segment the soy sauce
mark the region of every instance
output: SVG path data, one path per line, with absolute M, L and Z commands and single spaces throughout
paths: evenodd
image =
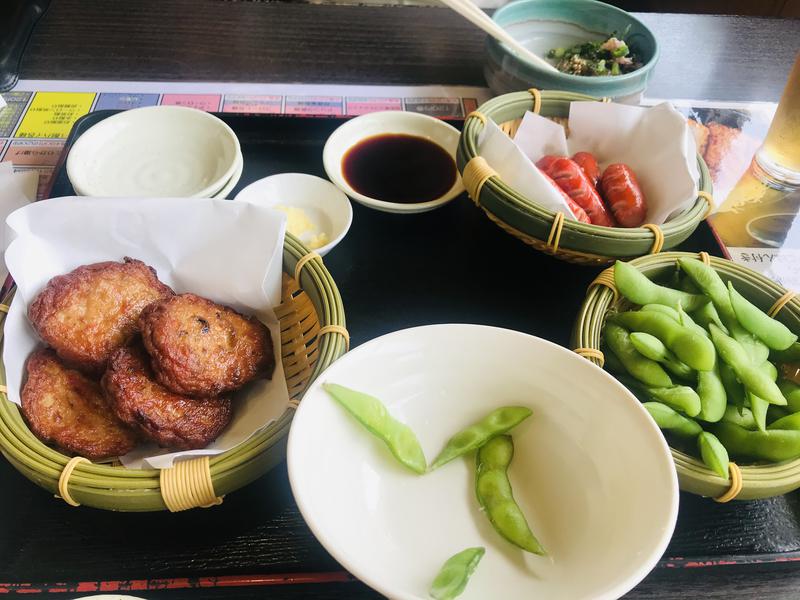
M 343 172 L 345 180 L 356 191 L 373 199 L 397 203 L 419 203 L 434 200 L 446 194 L 456 181 L 456 167 L 450 154 L 439 145 L 425 138 L 403 134 L 383 134 L 364 139 L 346 152 L 343 162 Z

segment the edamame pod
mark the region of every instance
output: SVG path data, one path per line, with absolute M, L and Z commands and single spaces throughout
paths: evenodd
M 693 312 L 693 317 L 696 323 L 707 329 L 710 323 L 713 323 L 722 329 L 725 333 L 729 332 L 722 322 L 718 313 L 713 303 L 710 302 Z
M 770 404 L 765 400 L 749 392 L 745 395 L 749 404 L 756 426 L 759 431 L 766 431 L 766 426 L 767 414 Z
M 777 382 L 779 388 L 786 399 L 788 408 L 793 412 L 800 412 L 800 385 L 788 380 L 783 379 Z
M 708 432 L 702 432 L 697 439 L 699 452 L 705 465 L 719 476 L 727 480 L 729 477 L 729 461 L 728 452 L 716 436 Z
M 800 431 L 779 429 L 769 430 L 765 432 L 757 431 L 750 431 L 726 421 L 721 421 L 710 426 L 710 430 L 714 433 L 727 450 L 732 455 L 776 462 L 797 458 L 800 454 Z
M 725 421 L 739 426 L 749 430 L 755 430 L 757 427 L 753 414 L 749 408 L 743 407 L 741 409 L 729 404 L 726 408 L 722 418 Z
M 462 455 L 478 448 L 491 438 L 497 435 L 504 434 L 531 415 L 532 411 L 528 407 L 514 406 L 496 409 L 477 422 L 473 424 L 451 437 L 443 449 L 430 466 L 428 470 L 433 470 Z
M 626 374 L 627 372 L 619 358 L 616 355 L 606 344 L 602 344 L 601 349 L 604 355 L 604 368 L 608 371 L 615 374 Z
M 376 398 L 340 385 L 331 383 L 327 383 L 322 386 L 329 395 L 341 405 L 367 429 L 384 442 L 395 457 L 406 467 L 419 474 L 426 473 L 426 461 L 423 451 L 415 434 L 408 426 L 398 421 L 391 416 L 384 405 Z
M 624 329 L 613 323 L 607 323 L 604 330 L 604 337 L 606 345 L 612 350 L 630 375 L 648 385 L 656 387 L 664 387 L 672 385 L 670 377 L 658 363 L 646 358 L 636 351 L 630 340 L 629 333 Z
M 746 393 L 743 385 L 739 381 L 730 366 L 723 361 L 719 361 L 719 367 L 721 380 L 725 389 L 728 402 L 734 405 L 740 410 L 744 407 L 746 398 Z
M 514 449 L 511 437 L 506 434 L 491 439 L 478 450 L 476 458 L 476 493 L 479 503 L 497 532 L 511 543 L 526 551 L 540 555 L 546 555 L 545 551 L 531 531 L 524 515 L 514 499 L 507 471 L 513 457 Z
M 630 334 L 630 340 L 635 349 L 641 354 L 647 358 L 655 361 L 661 363 L 664 367 L 675 375 L 684 379 L 692 378 L 694 372 L 690 367 L 679 361 L 675 355 L 657 338 L 649 334 L 641 332 L 634 332 Z
M 773 380 L 758 367 L 754 366 L 746 352 L 739 342 L 723 333 L 720 328 L 711 323 L 710 328 L 713 342 L 722 360 L 731 367 L 739 381 L 743 384 L 747 391 L 771 403 L 779 405 L 787 405 L 786 400 Z
M 690 258 L 679 258 L 678 263 L 681 268 L 711 300 L 717 310 L 722 321 L 731 336 L 744 346 L 753 363 L 760 364 L 768 358 L 769 348 L 739 324 L 730 301 L 730 297 L 727 287 L 719 275 L 714 269 L 698 260 Z
M 462 551 L 449 558 L 443 565 L 434 580 L 429 590 L 430 596 L 436 600 L 453 600 L 463 592 L 469 580 L 485 553 L 485 547 L 473 547 Z
M 659 388 L 649 387 L 648 392 L 654 399 L 672 408 L 680 411 L 690 417 L 695 417 L 701 412 L 701 400 L 697 393 L 693 388 L 686 386 L 660 387 Z
M 696 370 L 709 370 L 713 368 L 715 357 L 714 346 L 709 339 L 680 324 L 667 316 L 659 313 L 638 311 L 620 313 L 609 318 L 615 323 L 631 331 L 640 331 L 651 334 L 658 338 L 684 363 Z
M 661 304 L 674 307 L 680 304 L 693 311 L 709 301 L 704 295 L 691 294 L 678 290 L 656 284 L 634 266 L 621 261 L 617 261 L 614 268 L 615 284 L 620 294 L 632 302 L 639 305 L 654 304 Z
M 655 312 L 663 314 L 669 317 L 675 321 L 679 323 L 679 315 L 676 309 L 671 307 L 659 304 L 649 304 L 641 307 L 640 312 Z
M 721 419 L 727 405 L 727 396 L 720 375 L 718 366 L 716 363 L 711 371 L 698 371 L 697 376 L 697 393 L 700 399 L 701 405 L 701 409 L 697 417 L 702 420 L 709 422 L 715 422 Z
M 770 349 L 779 351 L 788 349 L 799 337 L 793 333 L 784 324 L 769 316 L 741 295 L 729 280 L 728 287 L 731 304 L 739 323 L 748 331 L 763 341 Z
M 683 437 L 694 437 L 698 435 L 702 432 L 702 428 L 698 423 L 691 419 L 678 413 L 670 407 L 660 402 L 645 402 L 642 405 L 648 412 L 655 421 L 659 428 Z
M 772 422 L 767 429 L 771 430 L 775 429 L 792 430 L 796 430 L 800 431 L 800 412 L 797 412 L 784 416 Z
M 769 425 L 782 418 L 788 416 L 793 413 L 785 406 L 778 406 L 770 403 L 767 414 L 767 427 L 769 430 Z
M 690 315 L 684 311 L 680 304 L 677 309 L 679 317 L 679 323 L 684 326 L 707 338 L 711 338 L 709 332 L 701 326 L 694 322 Z

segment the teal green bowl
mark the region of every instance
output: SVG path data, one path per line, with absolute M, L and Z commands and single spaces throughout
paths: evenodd
M 609 97 L 622 101 L 636 102 L 644 90 L 659 56 L 658 44 L 652 32 L 636 18 L 619 8 L 593 0 L 516 0 L 494 12 L 493 20 L 529 49 L 539 56 L 545 56 L 548 50 L 555 47 L 568 47 L 577 43 L 602 39 L 612 32 L 620 33 L 629 28 L 625 39 L 641 58 L 644 66 L 633 72 L 616 76 L 581 76 L 550 71 L 518 58 L 503 44 L 490 37 L 487 38 L 487 60 L 484 70 L 487 83 L 493 92 L 498 95 L 533 87 L 541 89 L 553 89 L 585 94 L 597 97 Z

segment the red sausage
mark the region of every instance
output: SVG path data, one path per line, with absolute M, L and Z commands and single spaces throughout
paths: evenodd
M 554 161 L 558 160 L 560 158 L 567 158 L 562 156 L 549 155 L 545 155 L 535 163 L 536 165 L 542 172 L 547 173 L 551 167 Z
M 546 172 L 566 194 L 570 196 L 588 215 L 592 224 L 601 226 L 612 227 L 616 226 L 614 219 L 608 211 L 597 191 L 581 169 L 572 159 L 561 157 L 551 162 Z
M 612 164 L 607 167 L 602 176 L 600 185 L 605 198 L 619 224 L 624 227 L 637 227 L 643 223 L 646 217 L 647 209 L 646 201 L 632 170 L 626 164 Z
M 544 177 L 562 196 L 577 220 L 584 223 L 590 224 L 591 222 L 586 212 L 565 193 L 556 183 L 556 182 L 540 169 Z
M 594 156 L 588 152 L 579 152 L 573 155 L 572 160 L 576 162 L 583 171 L 587 177 L 596 188 L 601 176 L 601 172 L 598 164 Z

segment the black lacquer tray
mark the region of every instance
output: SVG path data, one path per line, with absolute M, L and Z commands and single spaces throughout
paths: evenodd
M 1 511 L 14 519 L 5 519 L 0 540 L 0 581 L 40 582 L 32 587 L 50 592 L 55 584 L 77 591 L 77 582 L 97 583 L 102 579 L 107 590 L 167 589 L 206 587 L 209 594 L 217 587 L 319 582 L 320 597 L 372 598 L 378 596 L 356 582 L 346 586 L 347 591 L 331 592 L 329 583 L 351 581 L 306 528 L 291 496 L 284 464 L 242 490 L 230 495 L 220 507 L 183 513 L 118 514 L 69 506 L 51 498 L 0 460 Z M 596 269 L 570 265 L 534 251 L 494 226 L 465 196 L 436 211 L 417 215 L 386 214 L 354 204 L 354 222 L 348 236 L 324 259 L 343 296 L 353 346 L 400 328 L 443 322 L 478 323 L 517 329 L 567 346 L 573 321 Z M 786 564 L 800 559 L 800 495 L 796 493 L 767 500 L 718 504 L 712 500 L 681 493 L 679 521 L 673 538 L 653 577 L 671 568 L 757 563 Z M 255 180 L 271 174 L 294 171 L 324 176 L 321 151 L 327 137 L 343 120 L 337 119 L 219 114 L 239 136 L 244 156 L 244 174 L 233 194 Z M 678 249 L 722 254 L 709 228 L 704 224 Z M 66 144 L 65 154 L 78 136 L 114 111 L 98 111 L 78 120 Z M 53 180 L 51 196 L 73 195 L 62 158 Z M 614 423 L 600 424 L 613 434 Z M 156 593 L 147 597 L 173 597 Z

